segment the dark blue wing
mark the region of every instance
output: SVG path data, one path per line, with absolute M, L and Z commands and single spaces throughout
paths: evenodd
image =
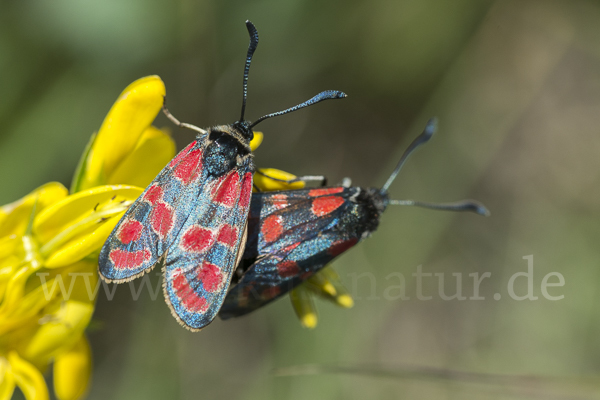
M 248 240 L 242 263 L 251 263 L 240 280 L 229 292 L 219 314 L 224 319 L 244 315 L 270 302 L 288 292 L 318 271 L 340 254 L 355 245 L 373 225 L 365 223 L 365 218 L 373 218 L 373 214 L 364 209 L 370 206 L 369 197 L 359 196 L 364 191 L 359 188 L 333 187 L 335 188 L 307 189 L 253 194 L 248 226 Z M 379 221 L 376 215 L 375 222 Z

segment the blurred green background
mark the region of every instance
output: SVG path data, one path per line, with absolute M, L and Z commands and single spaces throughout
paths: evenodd
M 147 292 L 133 302 L 127 285 L 120 286 L 113 302 L 100 297 L 96 314 L 97 329 L 89 333 L 96 363 L 90 399 L 368 399 L 461 399 L 600 398 L 600 386 L 595 383 L 600 369 L 600 245 L 600 5 L 597 1 L 505 0 L 239 1 L 145 0 L 18 0 L 0 4 L 0 204 L 13 201 L 46 181 L 57 180 L 67 184 L 85 144 L 125 85 L 142 76 L 158 73 L 166 83 L 170 109 L 179 119 L 202 126 L 234 122 L 240 113 L 242 69 L 248 40 L 244 20 L 251 19 L 262 37 L 250 74 L 247 118 L 252 119 L 293 105 L 327 88 L 348 92 L 349 99 L 323 104 L 260 124 L 266 140 L 256 154 L 257 164 L 303 174 L 326 174 L 333 183 L 348 175 L 360 186 L 381 186 L 410 140 L 420 132 L 431 115 L 439 117 L 439 134 L 413 157 L 391 189 L 391 198 L 445 201 L 476 197 L 492 210 L 491 218 L 390 206 L 374 236 L 342 256 L 334 265 L 354 295 L 356 306 L 348 311 L 321 301 L 319 326 L 313 332 L 300 327 L 286 298 L 238 321 L 216 321 L 200 333 L 190 333 L 175 323 L 161 297 L 152 302 Z M 474 384 L 423 376 L 398 378 L 368 373 L 372 369 L 416 368 L 420 366 L 494 374 L 551 376 L 550 380 L 532 381 L 513 378 L 503 385 Z M 443 301 L 438 294 L 438 277 L 426 278 L 423 292 L 433 300 L 417 301 L 413 274 L 420 264 L 427 273 L 444 273 L 447 295 L 455 292 L 452 273 L 462 273 L 463 295 L 473 296 L 472 273 L 491 272 L 479 290 L 485 300 Z M 534 301 L 509 298 L 506 284 L 514 273 L 527 271 L 527 255 L 534 255 Z M 274 369 L 307 364 L 357 366 L 359 373 L 274 376 Z M 539 289 L 544 276 L 552 271 L 563 274 L 566 286 L 548 289 L 551 295 L 565 295 L 561 301 L 546 300 Z M 389 276 L 396 271 L 405 275 L 408 301 L 385 299 L 386 289 L 399 282 Z M 192 133 L 174 129 L 179 149 L 194 138 Z M 368 279 L 355 279 L 361 272 L 373 273 L 375 292 Z M 527 291 L 525 278 L 516 280 L 517 295 Z M 168 126 L 166 118 L 159 116 L 155 125 Z

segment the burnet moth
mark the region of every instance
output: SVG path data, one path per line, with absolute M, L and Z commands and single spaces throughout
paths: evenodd
M 196 332 L 211 322 L 219 311 L 229 287 L 232 273 L 242 256 L 246 241 L 248 212 L 251 199 L 252 179 L 255 167 L 249 144 L 253 137 L 253 127 L 268 118 L 288 113 L 324 100 L 347 97 L 341 91 L 325 91 L 297 106 L 261 117 L 253 123 L 244 119 L 247 93 L 248 74 L 252 57 L 258 43 L 258 33 L 251 21 L 245 21 L 250 37 L 243 78 L 243 100 L 240 120 L 235 123 L 203 129 L 177 121 L 164 107 L 165 113 L 176 125 L 196 130 L 196 139 L 176 156 L 159 174 L 127 211 L 104 244 L 99 257 L 99 271 L 102 278 L 108 282 L 123 283 L 139 277 L 160 263 L 163 271 L 163 292 L 173 316 L 185 327 Z
M 407 159 L 415 149 L 429 140 L 435 132 L 437 120 L 431 119 L 425 129 L 410 145 L 381 189 L 343 186 L 269 192 L 253 193 L 248 222 L 248 239 L 242 259 L 234 277 L 237 282 L 228 293 L 219 314 L 222 319 L 240 316 L 255 310 L 280 297 L 312 276 L 338 256 L 372 234 L 377 228 L 382 214 L 389 205 L 409 205 L 441 210 L 460 211 L 469 211 L 488 216 L 488 210 L 478 202 L 466 200 L 454 203 L 438 204 L 407 200 L 389 200 L 388 190 Z

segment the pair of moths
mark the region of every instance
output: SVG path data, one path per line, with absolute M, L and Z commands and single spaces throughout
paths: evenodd
M 435 121 L 430 121 L 425 130 L 406 151 L 388 182 L 380 190 L 344 186 L 252 194 L 252 179 L 255 168 L 249 144 L 253 137 L 253 127 L 268 118 L 285 114 L 325 100 L 347 97 L 343 92 L 330 90 L 322 92 L 305 102 L 291 108 L 264 116 L 253 122 L 245 120 L 248 75 L 252 57 L 258 45 L 258 33 L 251 21 L 245 21 L 250 37 L 243 78 L 243 99 L 240 119 L 236 123 L 203 129 L 180 122 L 165 109 L 167 116 L 178 125 L 195 130 L 198 136 L 166 166 L 125 214 L 106 241 L 99 258 L 99 271 L 102 278 L 109 282 L 121 283 L 137 278 L 158 264 L 162 266 L 164 295 L 174 317 L 186 328 L 196 331 L 210 323 L 219 312 L 222 319 L 243 315 L 275 299 L 295 287 L 376 229 L 381 214 L 389 204 L 408 204 L 442 209 L 474 211 L 483 214 L 488 211 L 476 202 L 463 202 L 447 205 L 392 201 L 388 199 L 387 190 L 408 156 L 416 147 L 430 139 L 435 129 Z M 229 291 L 233 273 L 237 269 L 241 277 L 238 283 Z

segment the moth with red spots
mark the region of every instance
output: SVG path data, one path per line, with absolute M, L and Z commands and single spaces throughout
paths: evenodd
M 464 201 L 447 204 L 434 204 L 407 200 L 401 201 L 388 199 L 388 189 L 411 153 L 418 147 L 429 140 L 435 131 L 436 121 L 432 119 L 404 153 L 394 171 L 381 189 L 343 186 L 273 192 L 253 193 L 248 222 L 248 239 L 242 259 L 234 277 L 237 282 L 229 292 L 219 314 L 222 319 L 240 316 L 255 310 L 280 297 L 306 280 L 328 264 L 336 257 L 372 234 L 378 226 L 380 217 L 388 205 L 411 205 L 443 210 L 470 211 L 486 216 L 489 211 L 482 205 L 473 201 Z
M 99 271 L 102 278 L 108 282 L 122 283 L 137 278 L 150 270 L 157 264 L 162 265 L 164 276 L 164 295 L 173 315 L 183 326 L 192 330 L 199 330 L 212 321 L 223 303 L 234 270 L 242 255 L 246 240 L 246 225 L 252 189 L 252 178 L 255 168 L 249 144 L 254 135 L 252 128 L 265 119 L 288 113 L 324 100 L 347 97 L 341 91 L 324 91 L 307 101 L 289 109 L 264 116 L 252 123 L 244 119 L 249 67 L 258 43 L 258 33 L 253 24 L 246 20 L 250 41 L 244 70 L 242 111 L 240 120 L 232 124 L 203 129 L 180 122 L 164 108 L 165 114 L 179 126 L 189 128 L 198 132 L 196 139 L 176 156 L 160 173 L 124 215 L 103 246 L 99 258 Z

